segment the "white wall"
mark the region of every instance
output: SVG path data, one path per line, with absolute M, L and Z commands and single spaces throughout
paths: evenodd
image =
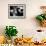
M 25 36 L 31 36 L 31 34 L 36 32 L 36 29 L 42 29 L 42 26 L 41 28 L 36 21 L 35 17 L 36 15 L 41 13 L 40 6 L 45 5 L 46 5 L 46 0 L 0 0 L 0 33 L 3 34 L 4 33 L 4 29 L 6 25 L 15 25 L 17 27 L 18 31 L 19 31 L 18 36 L 21 36 L 23 34 Z M 26 18 L 24 19 L 8 19 L 8 4 L 26 4 Z M 43 28 L 45 31 L 46 29 Z

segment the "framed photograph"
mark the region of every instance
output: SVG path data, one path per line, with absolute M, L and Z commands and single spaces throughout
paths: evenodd
M 8 4 L 8 18 L 11 19 L 24 19 L 26 16 L 26 5 L 24 4 Z

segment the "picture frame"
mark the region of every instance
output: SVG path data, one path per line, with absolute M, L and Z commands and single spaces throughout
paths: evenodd
M 8 4 L 8 18 L 11 19 L 22 19 L 26 18 L 26 5 L 24 4 Z

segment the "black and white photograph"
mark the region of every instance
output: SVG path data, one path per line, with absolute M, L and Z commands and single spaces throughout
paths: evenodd
M 26 16 L 26 5 L 24 4 L 8 4 L 8 18 L 11 19 L 24 19 Z

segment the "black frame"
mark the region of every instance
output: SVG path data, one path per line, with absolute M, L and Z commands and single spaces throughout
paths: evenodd
M 8 18 L 11 19 L 24 19 L 26 16 L 26 5 L 24 4 L 8 4 Z M 18 9 L 22 11 L 18 14 L 18 11 L 16 15 L 16 13 L 15 13 L 17 10 L 14 9 Z M 21 14 L 20 15 L 20 13 L 21 13 Z

